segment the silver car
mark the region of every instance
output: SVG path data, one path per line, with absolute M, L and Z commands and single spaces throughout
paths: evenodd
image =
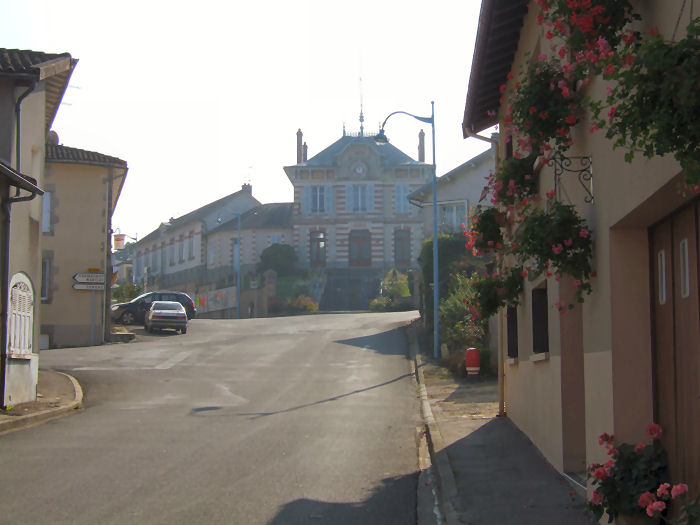
M 177 330 L 182 334 L 186 334 L 187 330 L 188 317 L 185 309 L 179 302 L 171 301 L 154 301 L 149 309 L 146 313 L 144 321 L 144 327 L 146 331 L 153 332 L 157 329 L 163 329 L 167 328 Z

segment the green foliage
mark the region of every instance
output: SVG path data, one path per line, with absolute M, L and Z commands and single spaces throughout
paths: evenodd
M 395 268 L 388 271 L 381 283 L 381 297 L 372 300 L 369 305 L 369 309 L 376 312 L 385 311 L 406 311 L 415 309 L 410 299 L 408 274 L 403 274 Z
M 450 275 L 458 273 L 465 273 L 469 275 L 475 271 L 484 271 L 487 260 L 473 255 L 465 249 L 465 243 L 463 234 L 455 234 L 451 235 L 441 234 L 438 237 L 438 259 L 439 297 L 446 297 L 449 291 Z M 432 237 L 423 242 L 418 260 L 423 279 L 422 302 L 423 307 L 422 313 L 427 331 L 433 329 L 433 296 L 432 292 L 433 276 L 433 254 Z
M 592 289 L 590 282 L 592 271 L 591 262 L 593 243 L 585 222 L 576 211 L 574 205 L 567 205 L 551 199 L 546 210 L 538 209 L 526 216 L 515 237 L 516 241 L 515 253 L 521 262 L 534 264 L 535 273 L 545 272 L 547 276 L 563 274 L 571 276 L 577 288 L 576 295 L 578 302 L 583 302 L 583 292 L 591 293 Z
M 644 509 L 639 503 L 640 496 L 646 492 L 656 492 L 657 487 L 668 480 L 668 464 L 665 452 L 657 440 L 651 445 L 634 446 L 625 442 L 613 447 L 613 437 L 603 433 L 599 441 L 607 447 L 611 459 L 605 464 L 592 464 L 589 468 L 589 477 L 595 492 L 594 498 L 588 505 L 596 520 L 600 520 L 606 512 L 609 524 L 619 516 L 643 515 Z
M 385 312 L 408 311 L 415 309 L 410 300 L 393 299 L 389 297 L 381 296 L 370 301 L 369 306 L 370 311 L 377 312 Z
M 474 322 L 469 307 L 468 298 L 472 297 L 474 293 L 472 289 L 470 277 L 465 274 L 456 274 L 452 276 L 448 295 L 440 303 L 439 317 L 440 327 L 440 340 L 447 344 L 449 348 L 454 349 L 475 346 L 482 346 L 485 333 L 485 325 L 481 322 Z
M 505 215 L 494 207 L 478 207 L 471 216 L 471 227 L 467 234 L 467 239 L 466 247 L 472 250 L 475 255 L 502 248 L 503 238 L 501 227 L 505 221 Z
M 522 267 L 512 267 L 504 272 L 482 275 L 475 273 L 470 280 L 470 286 L 473 293 L 467 299 L 468 306 L 474 320 L 485 320 L 496 314 L 499 309 L 504 306 L 518 306 L 523 287 Z
M 259 274 L 270 269 L 276 271 L 279 277 L 289 276 L 295 273 L 298 258 L 292 246 L 285 244 L 273 244 L 262 251 L 257 269 Z
M 538 191 L 538 184 L 534 172 L 534 165 L 537 155 L 533 154 L 522 158 L 508 157 L 501 160 L 494 176 L 489 181 L 493 188 L 493 200 L 506 206 L 514 204 L 521 201 L 524 197 L 529 198 L 534 196 Z
M 606 136 L 614 140 L 614 147 L 623 146 L 629 148 L 625 160 L 631 161 L 636 151 L 640 151 L 648 158 L 672 153 L 685 171 L 686 184 L 693 187 L 700 182 L 700 122 L 697 117 L 700 113 L 700 18 L 695 18 L 687 28 L 687 37 L 677 42 L 666 42 L 660 34 L 652 35 L 640 42 L 636 41 L 622 52 L 615 56 L 607 77 L 617 82 L 607 98 L 608 122 L 598 120 L 599 128 L 607 125 Z M 598 118 L 603 105 L 594 105 L 594 118 Z
M 319 308 L 317 303 L 313 299 L 309 297 L 304 295 L 300 295 L 289 302 L 289 306 L 292 312 L 298 311 L 299 312 L 316 312 Z
M 557 149 L 561 151 L 567 150 L 571 143 L 571 128 L 579 122 L 583 115 L 583 96 L 574 89 L 575 80 L 564 68 L 559 59 L 538 57 L 538 60 L 528 65 L 522 74 L 517 88 L 510 96 L 509 113 L 505 119 L 509 127 L 514 127 L 527 136 L 527 143 L 521 142 L 524 150 L 540 152 L 549 141 L 553 141 Z
M 129 283 L 119 285 L 112 290 L 112 300 L 115 302 L 127 302 L 142 294 L 143 292 L 143 287 L 135 284 Z

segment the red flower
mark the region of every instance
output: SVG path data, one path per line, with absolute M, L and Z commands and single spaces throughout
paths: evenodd
M 568 124 L 572 125 L 576 124 L 577 120 L 577 117 L 573 115 L 570 115 L 565 118 L 565 122 Z
M 546 38 L 550 40 L 554 37 L 552 31 L 548 30 L 545 34 Z
M 657 497 L 661 498 L 669 495 L 670 484 L 668 483 L 662 483 L 658 488 L 656 492 Z
M 651 504 L 656 501 L 655 495 L 648 491 L 641 494 L 638 500 L 638 505 L 643 508 L 647 507 Z
M 537 112 L 537 108 L 535 106 L 531 106 L 529 110 L 530 115 L 531 115 Z
M 650 29 L 650 34 L 653 35 L 657 35 L 658 33 L 658 28 L 656 26 L 652 26 Z
M 591 497 L 591 501 L 594 505 L 599 506 L 603 504 L 603 499 L 602 495 L 597 491 L 599 490 L 594 490 L 592 493 Z
M 662 501 L 657 501 L 652 503 L 646 508 L 646 512 L 648 516 L 653 517 L 656 511 L 657 512 L 661 512 L 666 509 L 666 504 Z
M 565 47 L 561 47 L 558 52 L 559 56 L 562 58 L 566 57 L 567 51 Z
M 634 447 L 634 451 L 636 452 L 640 452 L 640 451 L 644 450 L 645 446 L 644 444 L 640 443 Z
M 647 428 L 646 431 L 646 437 L 649 437 L 655 440 L 659 439 L 662 433 L 662 429 L 661 429 L 660 425 L 659 425 L 655 423 L 650 423 Z
M 607 470 L 603 467 L 599 467 L 594 470 L 593 475 L 597 480 L 603 481 L 608 478 L 608 474 Z

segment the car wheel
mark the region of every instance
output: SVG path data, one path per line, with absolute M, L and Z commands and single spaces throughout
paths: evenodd
M 187 328 L 182 328 L 180 331 L 181 334 L 186 334 L 187 332 Z
M 121 323 L 125 325 L 129 325 L 134 324 L 135 318 L 134 314 L 131 312 L 126 312 L 122 314 L 121 319 Z

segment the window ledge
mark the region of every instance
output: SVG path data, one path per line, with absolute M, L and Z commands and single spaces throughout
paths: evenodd
M 506 359 L 506 363 L 511 366 L 518 365 L 518 358 L 516 357 L 509 357 L 507 358 Z
M 36 354 L 30 353 L 8 353 L 7 356 L 10 359 L 31 360 L 34 356 Z
M 538 353 L 534 353 L 532 356 L 531 355 L 529 360 L 532 362 L 548 361 L 549 359 L 549 352 L 542 352 Z

